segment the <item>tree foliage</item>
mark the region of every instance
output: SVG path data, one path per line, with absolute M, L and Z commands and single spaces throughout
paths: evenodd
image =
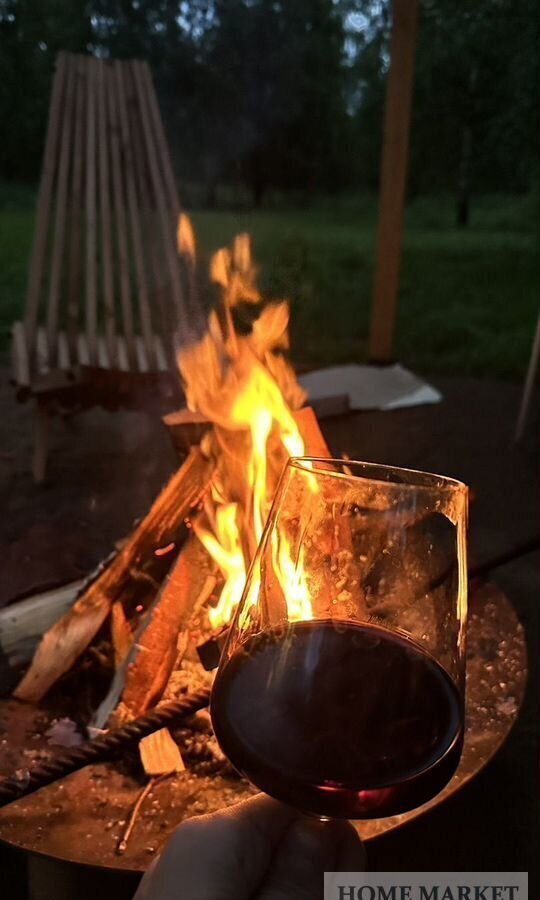
M 223 181 L 247 185 L 256 204 L 262 201 L 268 188 L 288 189 L 308 198 L 313 192 L 371 188 L 377 185 L 391 17 L 389 0 L 85 0 L 0 0 L 0 117 L 3 137 L 0 147 L 0 178 L 35 181 L 39 172 L 54 61 L 58 49 L 122 58 L 143 57 L 152 67 L 177 172 L 183 182 L 204 184 L 207 202 L 214 202 L 216 186 Z M 420 17 L 411 147 L 411 189 L 415 191 L 527 190 L 531 183 L 535 158 L 536 86 L 535 11 L 531 0 L 424 0 Z

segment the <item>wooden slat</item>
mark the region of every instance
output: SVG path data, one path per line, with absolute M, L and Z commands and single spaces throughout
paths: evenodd
M 99 334 L 97 344 L 97 361 L 99 366 L 104 369 L 108 369 L 113 367 L 109 355 L 108 346 L 105 338 Z
M 101 228 L 102 271 L 105 333 L 105 337 L 110 365 L 114 366 L 116 360 L 114 292 L 112 265 L 112 234 L 110 210 L 109 181 L 109 167 L 107 131 L 106 98 L 106 65 L 99 60 L 96 64 L 98 141 L 99 161 L 99 205 Z
M 408 141 L 413 84 L 418 0 L 394 0 L 392 34 L 390 52 L 391 58 L 388 76 L 382 157 L 376 261 L 369 346 L 369 358 L 375 361 L 385 362 L 392 359 L 393 336 L 398 294 L 408 150 Z
M 147 106 L 151 119 L 158 162 L 164 180 L 166 201 L 171 213 L 171 224 L 175 232 L 180 210 L 180 204 L 166 138 L 149 67 L 146 62 L 136 62 L 140 76 L 140 83 L 143 90 Z M 188 338 L 190 329 L 192 334 L 204 331 L 205 323 L 201 310 L 196 300 L 196 292 L 193 288 L 193 281 L 190 289 L 186 295 L 182 295 L 183 304 L 179 314 L 181 318 L 179 323 L 182 327 L 182 317 L 187 317 L 190 328 L 187 329 Z
M 41 327 L 37 329 L 36 338 L 36 367 L 38 372 L 41 373 L 47 372 L 51 369 L 49 354 L 48 342 L 45 328 Z
M 155 335 L 154 338 L 155 351 L 158 369 L 161 371 L 168 371 L 167 356 L 161 338 L 157 335 Z
M 65 248 L 64 243 L 71 142 L 73 138 L 72 131 L 74 99 L 75 58 L 71 54 L 66 57 L 66 86 L 64 99 L 59 164 L 55 198 L 55 209 L 47 310 L 47 336 L 49 348 L 49 359 L 51 367 L 56 364 L 57 356 L 58 314 L 59 313 L 62 271 L 65 258 Z
M 150 367 L 146 353 L 146 347 L 143 341 L 140 336 L 136 336 L 136 345 L 138 368 L 140 372 L 148 372 L 151 367 Z
M 134 62 L 133 69 L 139 100 L 144 136 L 152 183 L 156 204 L 171 288 L 171 293 L 177 313 L 179 327 L 188 325 L 185 318 L 185 311 L 175 239 L 175 231 L 171 223 L 171 212 L 167 204 L 167 197 L 158 164 L 148 100 L 146 83 L 142 70 L 142 64 Z
M 134 179 L 140 208 L 144 215 L 151 211 L 152 199 L 150 192 L 150 175 L 145 154 L 145 146 L 140 112 L 131 61 L 124 64 L 124 85 L 130 142 L 132 153 Z M 146 249 L 147 232 L 144 232 L 145 248 Z
M 27 289 L 24 325 L 26 334 L 27 345 L 31 355 L 33 350 L 38 319 L 39 303 L 43 276 L 51 200 L 60 134 L 60 121 L 66 83 L 67 54 L 61 53 L 58 57 L 53 85 L 43 165 L 37 204 L 36 220 Z
M 173 342 L 168 339 L 183 317 L 187 324 L 175 239 L 175 227 L 179 201 L 149 68 L 141 63 L 108 63 L 80 55 L 60 54 L 53 88 L 24 325 L 26 357 L 22 362 L 25 380 L 32 379 L 32 353 L 37 341 L 40 296 L 46 265 L 49 220 L 55 200 L 46 315 L 46 334 L 39 334 L 40 366 L 42 373 L 79 364 L 145 372 L 167 371 L 174 362 Z M 132 264 L 136 283 L 138 316 L 143 337 L 136 339 Z M 115 311 L 115 270 L 118 280 L 121 314 L 121 329 Z M 99 334 L 102 302 L 106 355 Z M 145 240 L 144 227 L 145 215 L 148 219 L 150 240 Z M 152 307 L 152 288 L 156 288 L 153 302 L 161 313 L 156 317 Z M 21 367 L 21 352 L 17 352 L 19 376 Z M 122 341 L 117 341 L 117 330 L 122 331 Z M 21 344 L 20 327 L 15 341 Z M 173 301 L 169 307 L 166 301 L 168 293 Z M 64 315 L 67 331 L 61 329 Z M 84 325 L 79 321 L 84 308 Z M 66 266 L 65 292 L 63 275 Z
M 88 366 L 90 363 L 90 358 L 87 339 L 85 334 L 81 333 L 77 336 L 77 356 L 79 365 Z
M 139 63 L 142 83 L 145 87 L 146 96 L 161 167 L 165 183 L 168 206 L 172 211 L 175 223 L 180 210 L 180 203 L 175 179 L 162 120 L 159 110 L 158 104 L 149 66 L 146 62 Z
M 128 212 L 133 250 L 140 321 L 147 357 L 152 365 L 154 364 L 154 351 L 152 337 L 152 327 L 148 297 L 147 283 L 141 236 L 141 227 L 135 187 L 133 153 L 128 124 L 126 91 L 125 91 L 123 67 L 121 63 L 115 62 L 114 67 L 116 79 L 116 88 L 119 106 L 123 153 L 128 205 Z
M 12 331 L 12 345 L 13 369 L 17 386 L 24 387 L 30 387 L 31 379 L 29 357 L 24 326 L 23 322 L 15 322 Z
M 119 336 L 117 340 L 117 363 L 120 371 L 129 371 L 129 362 L 124 338 Z
M 61 369 L 66 370 L 70 368 L 70 351 L 68 343 L 67 335 L 65 331 L 59 331 L 57 338 L 57 358 L 58 364 Z
M 86 139 L 86 180 L 85 203 L 86 229 L 85 278 L 85 328 L 91 365 L 96 363 L 97 357 L 97 308 L 96 245 L 96 102 L 96 61 L 88 57 L 86 61 L 87 78 Z
M 154 208 L 155 204 L 150 191 L 150 174 L 142 126 L 141 112 L 133 67 L 133 63 L 127 62 L 124 72 L 124 81 L 127 103 L 131 143 L 133 155 L 134 173 L 141 214 L 140 218 L 143 235 L 143 247 L 146 258 L 146 266 L 149 277 L 149 301 L 154 333 L 158 332 L 166 337 L 170 336 L 174 328 L 174 321 L 169 314 L 166 301 L 166 292 L 162 287 L 164 266 L 158 250 L 159 231 L 156 227 Z M 156 306 L 158 315 L 155 311 Z
M 145 89 L 145 96 L 151 119 L 158 160 L 165 184 L 166 205 L 170 209 L 171 221 L 171 227 L 175 234 L 180 210 L 180 202 L 176 182 L 168 148 L 166 137 L 149 66 L 146 62 L 139 63 L 142 83 Z M 176 348 L 172 339 L 174 327 L 171 323 L 171 311 L 167 306 L 166 300 L 171 291 L 162 290 L 156 277 L 156 291 L 162 313 L 162 317 L 164 324 L 163 334 L 166 340 L 166 351 L 168 359 L 168 368 L 176 369 Z M 192 297 L 183 295 L 184 311 L 179 315 L 186 315 L 185 310 L 189 305 Z M 200 314 L 200 309 L 193 309 L 191 313 L 195 316 Z
M 79 298 L 81 291 L 82 212 L 83 202 L 83 169 L 85 145 L 84 140 L 85 109 L 86 103 L 86 72 L 85 57 L 78 54 L 75 58 L 75 122 L 72 175 L 70 203 L 71 203 L 69 240 L 70 251 L 68 281 L 67 322 L 68 342 L 71 360 L 74 364 L 77 360 L 77 335 L 79 328 Z
M 109 123 L 111 134 L 111 166 L 113 197 L 114 219 L 116 227 L 117 263 L 119 274 L 119 285 L 122 314 L 123 334 L 125 341 L 125 348 L 130 367 L 136 368 L 136 352 L 135 348 L 133 314 L 131 305 L 130 286 L 129 257 L 127 239 L 127 231 L 125 193 L 121 166 L 120 143 L 120 121 L 116 91 L 113 89 L 115 81 L 113 63 L 109 63 L 107 96 L 108 100 Z

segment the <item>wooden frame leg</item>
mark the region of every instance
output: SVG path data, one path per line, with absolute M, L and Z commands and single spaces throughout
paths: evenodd
M 50 415 L 49 410 L 46 404 L 37 402 L 35 409 L 35 426 L 34 443 L 33 474 L 35 483 L 39 484 L 43 482 L 45 478 L 49 435 L 49 423 Z

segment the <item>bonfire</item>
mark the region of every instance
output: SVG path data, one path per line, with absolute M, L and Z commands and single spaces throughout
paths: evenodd
M 329 455 L 312 410 L 303 406 L 305 396 L 287 359 L 289 311 L 288 301 L 265 302 L 258 289 L 248 234 L 240 234 L 229 249 L 220 249 L 210 260 L 209 278 L 217 297 L 202 334 L 189 327 L 179 333 L 178 365 L 188 408 L 167 418 L 177 445 L 184 437 L 190 445 L 196 425 L 199 442 L 188 447 L 184 462 L 119 551 L 92 575 L 73 607 L 43 637 L 31 665 L 14 694 L 33 703 L 76 695 L 69 714 L 95 731 L 122 724 L 161 702 L 211 682 L 224 636 L 243 593 L 248 567 L 259 542 L 283 466 L 290 456 Z M 213 739 L 207 718 L 201 717 L 175 741 L 162 731 L 141 742 L 141 758 L 148 775 L 183 768 L 190 756 L 217 761 L 225 772 L 228 767 Z M 312 610 L 300 559 L 293 559 L 285 539 L 274 551 L 274 570 L 288 603 L 290 619 L 309 619 Z M 192 309 L 197 308 L 197 253 L 191 221 L 183 214 L 178 223 L 178 246 Z M 204 733 L 205 751 L 193 754 L 195 744 L 200 748 L 200 732 Z

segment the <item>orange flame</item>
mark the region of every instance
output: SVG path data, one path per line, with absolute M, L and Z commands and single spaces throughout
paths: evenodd
M 281 541 L 274 540 L 272 546 L 273 564 L 282 590 L 287 602 L 289 620 L 304 620 L 312 618 L 312 607 L 309 590 L 306 579 L 304 564 L 304 552 L 301 548 L 296 565 L 292 560 L 290 544 L 282 535 Z
M 179 351 L 178 364 L 184 383 L 188 407 L 204 415 L 213 425 L 205 440 L 204 449 L 216 461 L 216 472 L 210 500 L 195 527 L 195 532 L 219 567 L 225 580 L 218 605 L 209 611 L 211 625 L 215 628 L 229 621 L 241 597 L 251 556 L 260 540 L 281 470 L 288 456 L 303 456 L 304 444 L 292 412 L 303 403 L 304 395 L 290 366 L 278 351 L 288 346 L 289 307 L 286 302 L 262 306 L 262 298 L 256 286 L 256 271 L 252 263 L 249 236 L 244 234 L 236 237 L 231 250 L 219 249 L 210 262 L 210 278 L 220 289 L 220 307 L 209 314 L 207 332 L 200 341 Z M 289 543 L 282 537 L 279 545 L 272 548 L 273 564 L 287 602 L 291 619 L 311 619 L 311 604 L 303 566 L 303 553 L 293 562 Z M 189 219 L 182 215 L 178 229 L 179 251 L 195 264 L 195 243 Z M 238 333 L 235 326 L 235 310 L 245 304 L 260 307 L 249 334 Z M 252 584 L 249 602 L 255 602 L 258 592 Z
M 193 263 L 195 260 L 195 238 L 191 222 L 188 216 L 182 213 L 179 217 L 177 231 L 177 239 L 178 249 L 181 254 L 185 254 Z
M 216 628 L 230 620 L 242 593 L 246 577 L 245 563 L 236 520 L 237 505 L 233 503 L 218 505 L 215 518 L 215 534 L 196 523 L 194 527 L 197 535 L 224 575 L 225 581 L 220 597 L 219 605 L 215 608 L 209 608 L 209 617 L 212 627 Z

